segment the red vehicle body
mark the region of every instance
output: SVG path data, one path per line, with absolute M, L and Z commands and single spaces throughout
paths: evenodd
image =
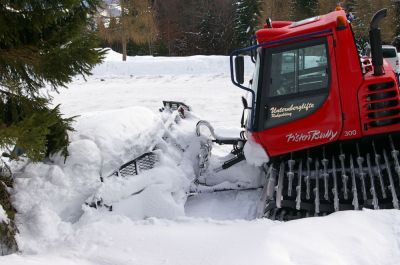
M 400 131 L 400 121 L 399 88 L 395 74 L 388 63 L 384 62 L 382 74 L 378 75 L 370 68 L 363 67 L 357 50 L 351 25 L 346 18 L 346 14 L 342 9 L 328 14 L 295 23 L 278 21 L 256 32 L 256 37 L 259 44 L 265 44 L 258 48 L 258 59 L 262 61 L 259 65 L 264 65 L 264 69 L 257 69 L 260 73 L 254 85 L 256 101 L 254 120 L 249 133 L 254 140 L 263 146 L 270 157 L 310 148 L 341 140 L 348 140 L 386 133 Z M 291 80 L 292 72 L 296 73 L 297 83 L 298 91 L 293 93 L 284 92 L 280 95 L 270 91 L 273 86 L 278 87 L 283 81 L 271 74 L 277 66 L 281 65 L 280 76 L 285 75 Z M 303 83 L 307 85 L 315 86 L 315 89 L 300 91 Z M 308 69 L 301 67 L 299 62 L 311 65 Z M 286 67 L 283 61 L 287 60 Z M 318 53 L 319 57 L 314 55 Z
M 257 43 L 249 47 L 233 51 L 231 55 L 231 77 L 233 84 L 250 93 L 251 104 L 243 98 L 244 109 L 249 110 L 246 122 L 242 116 L 242 126 L 246 128 L 246 137 L 241 136 L 232 152 L 236 157 L 224 163 L 226 168 L 245 159 L 240 147 L 247 140 L 258 142 L 270 157 L 263 157 L 266 180 L 260 201 L 265 202 L 257 209 L 263 209 L 262 216 L 273 219 L 286 220 L 331 213 L 335 211 L 366 208 L 377 209 L 400 209 L 400 133 L 400 123 L 399 84 L 393 69 L 383 58 L 381 35 L 379 23 L 387 14 L 387 9 L 380 10 L 372 18 L 369 32 L 371 52 L 371 58 L 360 57 L 352 29 L 345 13 L 339 6 L 335 12 L 296 22 L 276 21 L 268 20 L 264 28 L 256 32 Z M 249 53 L 256 65 L 250 88 L 244 86 L 244 54 Z

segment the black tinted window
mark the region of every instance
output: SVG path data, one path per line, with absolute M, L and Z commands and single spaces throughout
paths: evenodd
M 328 87 L 329 74 L 326 45 L 324 44 L 317 45 L 280 52 L 274 53 L 272 55 L 271 70 L 271 84 L 268 97 L 288 95 L 308 91 L 323 89 Z
M 396 51 L 394 48 L 383 48 L 383 57 L 386 58 L 395 58 L 397 56 Z

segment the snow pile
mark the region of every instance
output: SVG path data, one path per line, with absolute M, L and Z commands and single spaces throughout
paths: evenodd
M 21 249 L 27 252 L 39 252 L 63 241 L 67 235 L 73 231 L 73 224 L 77 222 L 85 212 L 89 212 L 93 209 L 83 205 L 95 194 L 99 194 L 105 184 L 100 182 L 100 176 L 106 179 L 109 174 L 123 164 L 152 149 L 165 131 L 164 125 L 159 116 L 144 108 L 134 107 L 125 109 L 107 111 L 85 114 L 78 118 L 75 126 L 76 132 L 72 133 L 69 149 L 70 155 L 65 162 L 63 157 L 56 156 L 52 158 L 52 162 L 42 163 L 30 163 L 23 165 L 15 181 L 15 191 L 13 195 L 14 204 L 18 212 L 17 221 L 20 234 L 18 242 Z M 100 194 L 118 198 L 118 204 L 114 205 L 114 210 L 111 214 L 123 214 L 134 219 L 141 219 L 152 216 L 164 218 L 173 218 L 184 215 L 185 191 L 188 185 L 188 181 L 186 177 L 174 163 L 163 158 L 165 166 L 158 167 L 152 171 L 131 179 L 115 179 L 107 194 Z M 131 194 L 139 190 L 144 191 L 139 195 L 131 198 Z M 37 244 L 39 239 L 42 244 Z M 20 166 L 19 162 L 15 167 Z
M 142 154 L 151 150 L 164 132 L 163 123 L 158 115 L 146 108 L 136 107 L 96 112 L 83 114 L 73 126 L 76 131 L 72 135 L 71 139 L 72 143 L 89 140 L 95 144 L 101 154 L 101 162 L 100 175 L 107 176 L 114 170 L 124 163 Z M 74 163 L 84 158 L 78 156 L 77 159 L 72 158 L 67 160 L 67 168 L 70 163 Z M 81 150 L 85 152 L 79 155 L 86 155 L 97 151 L 87 150 Z
M 184 209 L 184 205 L 186 201 L 186 194 L 189 189 L 189 185 L 195 174 L 192 162 L 196 154 L 194 150 L 199 148 L 190 148 L 189 145 L 197 145 L 194 133 L 194 125 L 190 123 L 189 126 L 189 133 L 182 135 L 182 131 L 177 126 L 176 121 L 179 117 L 177 112 L 164 115 L 160 115 L 159 119 L 160 125 L 152 130 L 158 134 L 152 136 L 150 131 L 143 134 L 151 144 L 152 148 L 142 149 L 143 140 L 138 137 L 133 137 L 135 143 L 129 143 L 131 146 L 136 147 L 136 151 L 141 150 L 143 151 L 128 160 L 123 161 L 118 165 L 114 169 L 140 155 L 154 149 L 157 156 L 157 162 L 155 168 L 145 171 L 141 171 L 139 175 L 125 178 L 105 175 L 101 186 L 94 195 L 92 201 L 101 200 L 104 205 L 112 206 L 112 214 L 120 214 L 128 217 L 134 220 L 141 219 L 148 217 L 173 218 L 185 215 Z M 152 115 L 145 116 L 145 113 L 141 113 L 141 118 L 145 117 L 148 118 Z M 108 213 L 108 207 L 101 209 Z M 146 128 L 151 128 L 148 124 Z M 184 123 L 183 120 L 178 123 Z M 183 124 L 182 127 L 188 127 Z M 127 140 L 123 140 L 126 144 Z
M 93 72 L 94 76 L 101 77 L 114 77 L 123 76 L 127 77 L 146 76 L 163 76 L 167 75 L 171 76 L 178 75 L 187 75 L 191 76 L 208 75 L 221 76 L 219 75 L 227 76 L 230 72 L 229 56 L 201 56 L 179 57 L 164 57 L 142 56 L 127 57 L 127 61 L 122 62 L 122 55 L 111 50 L 111 49 L 107 51 L 107 56 L 104 63 L 96 67 Z M 247 57 L 245 69 L 247 72 L 252 73 L 253 66 L 249 57 L 248 59 Z
M 266 220 L 244 221 L 217 221 L 205 219 L 184 218 L 177 220 L 166 220 L 150 218 L 142 221 L 134 221 L 122 216 L 85 215 L 74 227 L 74 231 L 66 238 L 64 243 L 50 248 L 38 255 L 17 256 L 13 255 L 0 258 L 0 264 L 14 265 L 18 264 L 38 264 L 83 265 L 106 265 L 113 264 L 152 265 L 163 264 L 186 265 L 228 264 L 237 265 L 249 264 L 256 265 L 272 264 L 277 265 L 335 265 L 339 264 L 364 265 L 391 265 L 400 263 L 399 239 L 400 227 L 400 214 L 396 211 L 362 211 L 360 212 L 341 212 L 326 217 L 312 218 L 283 223 Z
M 246 158 L 246 161 L 251 164 L 257 166 L 261 166 L 265 163 L 269 162 L 269 158 L 262 146 L 256 142 L 250 139 L 246 142 L 246 143 L 244 147 L 244 154 Z
M 134 220 L 138 220 L 150 217 L 166 218 L 173 219 L 177 217 L 185 215 L 184 209 L 184 205 L 186 201 L 186 192 L 189 183 L 182 171 L 171 165 L 174 161 L 164 162 L 150 171 L 142 173 L 136 177 L 124 179 L 124 178 L 113 177 L 105 180 L 103 185 L 96 194 L 95 198 L 100 198 L 108 205 L 112 205 L 112 213 L 106 208 L 99 209 L 106 214 L 115 214 L 125 216 Z M 87 209 L 93 211 L 99 211 L 94 209 Z
M 233 191 L 229 191 L 217 193 L 202 193 L 193 197 L 189 197 L 185 206 L 186 215 L 191 217 L 202 218 L 211 218 L 215 220 L 253 220 L 257 214 L 257 202 L 261 195 L 261 190 L 246 190 L 239 192 Z

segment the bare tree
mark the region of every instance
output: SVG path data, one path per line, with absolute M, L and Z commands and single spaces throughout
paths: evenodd
M 98 25 L 100 37 L 105 40 L 111 42 L 120 42 L 122 46 L 123 61 L 126 61 L 127 51 L 127 45 L 128 41 L 132 41 L 138 44 L 142 44 L 147 43 L 149 47 L 149 53 L 152 53 L 151 47 L 153 42 L 157 36 L 158 32 L 153 9 L 151 3 L 147 0 L 120 0 L 118 4 L 109 4 L 105 6 L 104 10 L 99 17 L 99 21 Z

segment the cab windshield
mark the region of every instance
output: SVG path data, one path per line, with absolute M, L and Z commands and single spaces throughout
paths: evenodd
M 258 87 L 260 72 L 260 68 L 261 64 L 260 62 L 261 54 L 260 56 L 261 50 L 261 48 L 258 48 L 256 56 L 256 62 L 255 67 L 251 84 L 251 88 L 254 92 L 256 96 L 258 91 Z
M 256 55 L 256 61 L 253 76 L 250 83 L 251 83 L 251 88 L 254 92 L 254 94 L 257 98 L 258 92 L 259 82 L 259 78 L 262 70 L 260 69 L 262 64 L 261 61 L 261 53 L 262 49 L 258 47 Z M 251 95 L 251 93 L 248 93 L 246 99 L 248 103 L 248 106 L 252 108 L 252 112 L 250 109 L 246 110 L 246 114 L 247 120 L 246 124 L 247 124 L 246 128 L 251 129 L 253 126 L 254 122 L 254 118 L 256 106 L 254 105 L 253 107 L 253 103 L 255 104 L 256 99 L 255 98 L 253 99 Z M 252 114 L 253 118 L 251 120 L 251 116 Z M 253 124 L 251 124 L 251 121 L 253 121 Z
M 383 47 L 382 51 L 383 53 L 383 57 L 386 58 L 396 58 L 397 56 L 396 49 L 394 48 L 387 48 Z

